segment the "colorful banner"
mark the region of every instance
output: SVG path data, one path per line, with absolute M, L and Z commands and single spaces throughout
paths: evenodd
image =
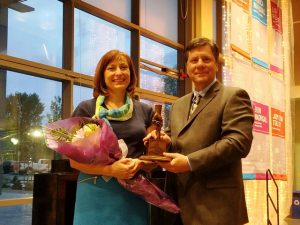
M 285 139 L 281 138 L 282 137 L 273 136 L 271 140 L 272 141 L 272 145 L 271 164 L 271 170 L 275 179 L 286 180 L 287 171 L 286 164 L 286 156 Z
M 267 1 L 265 0 L 253 0 L 252 3 L 252 61 L 257 64 L 269 70 L 269 66 L 268 62 L 269 58 L 268 53 L 268 40 L 267 19 Z
M 252 106 L 254 114 L 255 119 L 253 127 L 253 130 L 257 132 L 265 133 L 269 133 L 269 107 L 266 105 L 256 102 L 252 101 Z
M 249 9 L 249 0 L 233 0 L 233 2 L 244 9 L 244 10 L 248 11 Z
M 271 100 L 271 106 L 282 111 L 285 111 L 285 100 L 286 102 L 285 93 L 285 86 L 284 81 L 273 76 L 270 76 L 271 86 L 270 94 L 271 93 L 272 93 Z
M 271 93 L 270 76 L 267 70 L 261 67 L 254 64 L 252 67 L 251 72 L 252 81 L 251 86 L 250 84 L 252 90 L 251 92 L 252 96 L 251 96 L 253 101 L 259 102 L 268 105 L 271 103 Z
M 246 90 L 252 99 L 253 99 L 252 93 L 253 89 L 253 84 L 252 80 L 253 78 L 251 68 L 251 61 L 243 56 L 236 52 L 232 52 L 232 73 L 230 85 L 242 88 Z
M 271 13 L 272 27 L 275 31 L 281 34 L 282 34 L 282 11 L 280 7 L 273 1 L 270 2 L 271 6 Z
M 257 175 L 253 176 L 253 174 L 261 174 L 265 173 L 266 169 L 271 167 L 270 166 L 270 137 L 268 134 L 260 133 L 254 131 L 253 134 L 254 137 L 252 142 L 252 146 L 250 152 L 247 157 L 242 159 L 242 166 L 243 174 L 245 174 L 245 179 L 247 176 L 247 179 L 252 179 L 250 178 L 256 179 Z
M 267 0 L 253 0 L 252 3 L 252 16 L 263 24 L 266 25 L 267 25 Z
M 285 136 L 285 84 L 283 79 L 281 79 L 283 72 L 283 56 L 284 52 L 282 43 L 283 39 L 282 32 L 282 11 L 280 7 L 280 0 L 251 0 L 231 0 L 229 4 L 230 13 L 228 19 L 230 30 L 228 35 L 230 43 L 230 64 L 228 72 L 229 76 L 224 81 L 224 85 L 237 86 L 243 88 L 249 93 L 252 102 L 252 106 L 254 114 L 253 134 L 254 138 L 250 152 L 247 157 L 242 159 L 243 178 L 247 180 L 262 180 L 269 179 L 266 175 L 266 170 L 270 169 L 275 179 L 286 180 L 287 176 L 286 161 Z
M 231 40 L 232 48 L 233 48 L 241 54 L 247 57 L 249 57 L 249 37 L 248 33 L 249 13 L 249 2 L 247 1 L 233 1 L 231 5 L 231 26 L 230 24 L 231 32 Z
M 282 15 L 281 8 L 273 1 L 271 1 L 271 12 L 272 28 L 270 44 L 271 44 L 270 49 L 271 49 L 270 54 L 270 70 L 278 74 L 283 74 L 283 55 L 282 34 Z
M 283 137 L 284 139 L 285 135 L 285 113 L 277 109 L 273 108 L 271 108 L 271 116 L 272 134 L 274 136 Z
M 271 39 L 271 44 L 270 49 L 271 47 L 270 60 L 270 70 L 278 74 L 283 74 L 283 54 L 282 39 L 282 35 L 279 33 L 273 30 L 272 32 Z

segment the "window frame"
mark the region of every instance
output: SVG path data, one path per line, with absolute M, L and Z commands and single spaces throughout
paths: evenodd
M 87 75 L 74 72 L 74 58 L 73 54 L 74 50 L 74 14 L 75 8 L 84 11 L 130 31 L 131 33 L 131 54 L 137 74 L 140 74 L 141 63 L 146 63 L 153 64 L 159 68 L 165 67 L 140 58 L 140 40 L 141 36 L 148 38 L 175 49 L 178 51 L 177 62 L 178 68 L 184 69 L 184 61 L 183 54 L 185 42 L 185 22 L 178 18 L 178 43 L 139 26 L 140 22 L 140 0 L 132 0 L 131 5 L 131 22 L 116 16 L 79 0 L 65 0 L 63 3 L 63 43 L 62 68 L 55 67 L 35 62 L 12 56 L 4 54 L 0 54 L 0 68 L 4 70 L 27 74 L 33 76 L 54 80 L 62 82 L 62 118 L 66 118 L 70 116 L 74 108 L 73 103 L 73 94 L 74 84 L 92 88 L 93 86 L 93 77 Z M 154 92 L 137 87 L 137 93 L 141 98 L 152 101 L 172 104 L 178 97 Z M 0 200 L 0 206 L 7 206 L 25 204 L 32 204 L 32 197 L 27 198 Z M 185 92 L 184 85 L 178 85 L 178 91 L 181 95 Z M 175 76 L 158 70 L 159 74 L 173 77 Z M 179 69 L 169 69 L 178 74 Z M 7 36 L 7 32 L 3 31 L 2 36 Z M 185 81 L 178 79 L 180 84 Z M 180 12 L 180 7 L 178 7 L 178 12 Z

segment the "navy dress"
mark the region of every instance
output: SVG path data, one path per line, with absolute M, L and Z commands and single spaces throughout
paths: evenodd
M 75 208 L 73 225 L 148 225 L 150 220 L 150 206 L 143 199 L 125 189 L 119 184 L 115 178 L 111 178 L 109 181 L 105 181 L 102 176 L 80 173 L 78 178 L 77 187 Z M 151 107 L 145 104 L 135 100 L 133 100 L 134 108 L 132 118 L 126 121 L 110 121 L 112 127 L 119 140 L 123 139 L 127 145 L 128 149 L 128 157 L 135 158 L 143 154 L 146 150 L 142 140 L 146 134 L 146 128 L 150 126 L 153 115 L 153 111 Z M 77 116 L 92 117 L 95 112 L 95 107 L 96 99 L 93 99 L 81 102 L 75 110 L 72 116 Z

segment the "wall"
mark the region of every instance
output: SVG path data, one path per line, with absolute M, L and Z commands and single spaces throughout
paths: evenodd
M 295 124 L 295 128 L 294 137 L 295 139 L 294 150 L 294 190 L 300 190 L 300 131 L 299 133 L 300 125 L 300 100 L 299 98 L 295 100 Z

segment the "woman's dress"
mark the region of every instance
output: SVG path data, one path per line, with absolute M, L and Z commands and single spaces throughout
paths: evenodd
M 148 225 L 150 220 L 149 204 L 147 203 L 141 198 L 122 187 L 115 178 L 112 178 L 107 181 L 101 176 L 86 174 L 81 172 L 78 177 L 74 218 L 73 225 Z M 145 150 L 142 139 L 146 136 L 146 128 L 150 126 L 153 114 L 153 111 L 151 107 L 135 100 L 133 100 L 134 108 L 132 116 L 129 120 L 123 121 L 109 121 L 118 139 L 123 139 L 127 145 L 128 149 L 128 157 L 136 158 L 143 154 Z M 92 117 L 95 112 L 95 107 L 96 99 L 93 99 L 81 102 L 75 110 L 72 116 L 77 116 Z

